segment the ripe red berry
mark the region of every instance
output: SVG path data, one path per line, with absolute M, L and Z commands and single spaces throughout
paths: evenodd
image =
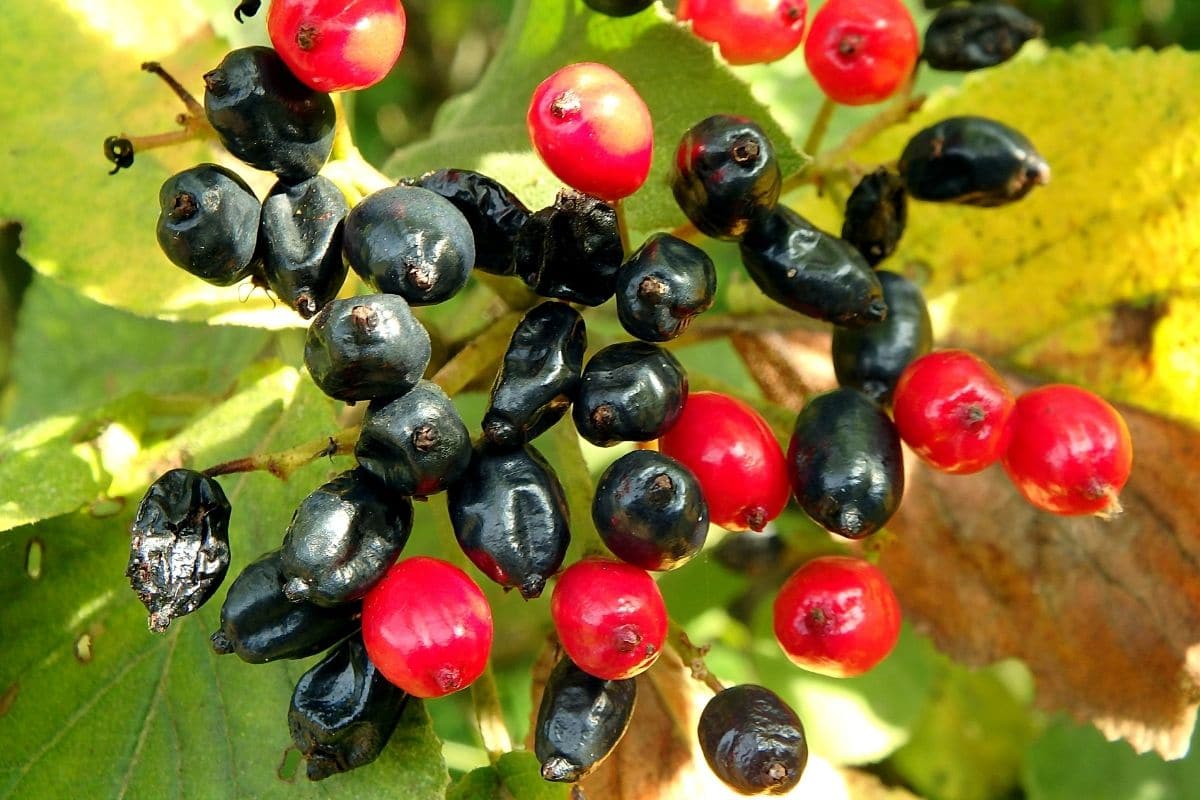
M 748 405 L 728 396 L 713 392 L 696 392 L 689 395 L 678 421 L 660 438 L 660 451 L 683 463 L 698 479 L 713 523 L 729 530 L 762 530 L 766 523 L 778 516 L 787 504 L 790 493 L 787 465 L 782 449 L 766 421 Z
M 805 45 L 805 57 L 810 73 L 827 96 L 833 101 L 847 105 L 861 105 L 879 102 L 892 95 L 912 73 L 919 53 L 919 37 L 911 14 L 900 0 L 829 0 L 814 16 Z
M 803 38 L 807 13 L 807 0 L 681 0 L 676 13 L 680 21 L 691 21 L 694 35 L 708 41 L 717 43 L 722 56 L 731 64 L 746 64 L 770 62 L 782 58 L 799 46 Z
M 558 178 L 579 191 L 611 201 L 627 197 L 643 185 L 649 172 L 653 147 L 653 133 L 650 113 L 637 91 L 618 73 L 603 64 L 584 62 L 564 67 L 546 78 L 534 91 L 527 115 L 527 124 L 531 140 L 540 157 Z
M 370 659 L 390 682 L 412 695 L 425 698 L 439 697 L 466 687 L 483 673 L 491 649 L 493 630 L 491 610 L 480 588 L 466 573 L 450 563 L 429 557 L 413 557 L 396 563 L 365 596 L 362 614 L 362 635 Z
M 589 558 L 571 565 L 559 577 L 551 597 L 551 615 L 560 641 L 567 654 L 576 665 L 593 676 L 606 680 L 630 678 L 645 670 L 657 659 L 666 639 L 668 623 L 664 601 L 656 583 L 645 570 L 631 565 L 608 560 Z
M 1011 439 L 1003 458 L 1004 469 L 1025 498 L 1039 509 L 1062 515 L 1113 515 L 1121 510 L 1118 495 L 1128 479 L 1132 464 L 1132 443 L 1128 428 L 1120 413 L 1102 398 L 1081 388 L 1067 385 L 1049 385 L 1023 394 L 1017 400 L 1011 424 Z
M 893 400 L 894 419 L 902 439 L 922 459 L 939 470 L 955 474 L 967 474 L 981 471 L 1000 459 L 1007 445 L 1014 399 L 1003 379 L 986 363 L 969 352 L 958 350 L 944 350 L 927 354 L 909 364 L 898 380 Z
M 273 46 L 296 77 L 314 89 L 326 92 L 362 89 L 381 81 L 395 64 L 403 47 L 406 30 L 406 15 L 400 0 L 272 0 L 267 20 L 267 27 Z
M 898 641 L 901 619 L 899 603 L 884 574 L 869 562 L 845 556 L 823 556 L 804 563 L 782 586 L 774 605 L 774 631 L 779 644 L 792 662 L 807 670 L 835 677 L 850 677 L 867 672 L 887 656 Z

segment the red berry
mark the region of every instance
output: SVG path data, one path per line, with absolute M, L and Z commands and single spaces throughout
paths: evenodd
M 628 564 L 607 560 L 589 558 L 569 566 L 559 577 L 551 597 L 551 614 L 560 641 L 567 654 L 576 665 L 593 676 L 606 680 L 629 678 L 645 670 L 656 660 L 664 645 L 668 627 L 667 614 L 662 596 L 655 582 L 645 570 Z
M 679 20 L 692 22 L 692 32 L 700 38 L 717 43 L 722 56 L 731 64 L 746 64 L 770 62 L 782 58 L 799 46 L 803 38 L 807 13 L 807 0 L 681 0 L 676 13 Z
M 627 197 L 643 185 L 649 172 L 653 147 L 653 133 L 650 113 L 637 91 L 618 73 L 603 64 L 585 62 L 566 66 L 546 78 L 534 91 L 527 115 L 527 124 L 531 140 L 540 157 L 557 177 L 575 189 L 610 201 Z
M 956 474 L 967 474 L 981 471 L 1000 459 L 1007 445 L 1014 400 L 1003 379 L 986 363 L 972 354 L 961 350 L 935 351 L 915 360 L 902 373 L 897 383 L 893 400 L 894 419 L 902 439 L 922 459 L 939 470 Z
M 919 52 L 919 37 L 911 14 L 900 0 L 829 0 L 814 16 L 805 45 L 805 57 L 810 72 L 825 94 L 833 101 L 847 105 L 863 105 L 881 101 L 892 95 L 912 74 Z
M 729 530 L 762 530 L 766 523 L 778 516 L 787 504 L 790 494 L 787 465 L 782 449 L 767 423 L 757 412 L 741 401 L 715 392 L 696 392 L 689 395 L 678 421 L 659 440 L 660 451 L 684 464 L 698 479 L 713 523 Z
M 1118 495 L 1128 479 L 1132 464 L 1132 443 L 1128 428 L 1120 413 L 1102 398 L 1081 388 L 1067 385 L 1048 385 L 1021 395 L 1017 400 L 1011 424 L 1011 439 L 1003 459 L 1004 469 L 1025 498 L 1039 509 L 1062 515 L 1098 514 L 1107 516 L 1120 512 Z
M 804 669 L 835 677 L 850 677 L 865 673 L 885 658 L 897 643 L 902 617 L 898 601 L 883 572 L 866 561 L 844 556 L 823 556 L 804 563 L 782 586 L 774 605 L 774 629 L 777 640 L 790 660 Z
M 362 617 L 362 636 L 370 659 L 390 682 L 412 695 L 425 698 L 439 697 L 466 687 L 482 674 L 487 662 L 493 638 L 493 626 L 490 608 L 480 588 L 466 573 L 450 563 L 429 557 L 414 557 L 395 563 L 381 581 L 368 591 L 364 599 Z
M 296 77 L 314 89 L 326 92 L 362 89 L 381 81 L 395 64 L 403 47 L 406 30 L 406 15 L 400 0 L 272 0 L 267 20 L 267 27 L 273 46 Z

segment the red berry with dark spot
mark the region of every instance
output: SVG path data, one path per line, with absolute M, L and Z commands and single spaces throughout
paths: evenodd
M 396 63 L 404 44 L 406 29 L 406 15 L 400 0 L 272 0 L 267 20 L 267 27 L 273 46 L 296 77 L 312 88 L 325 92 L 363 89 L 381 81 Z
M 721 54 L 729 63 L 738 65 L 770 62 L 782 58 L 797 48 L 803 39 L 807 12 L 807 0 L 681 0 L 677 10 L 678 20 L 691 22 L 693 34 L 718 45 Z
M 826 95 L 833 101 L 847 105 L 861 105 L 879 102 L 894 94 L 912 74 L 920 49 L 919 37 L 911 14 L 900 0 L 830 0 L 814 14 L 805 46 L 805 59 L 811 74 Z

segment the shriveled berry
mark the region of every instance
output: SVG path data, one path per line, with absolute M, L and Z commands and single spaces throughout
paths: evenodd
M 903 182 L 897 174 L 882 167 L 863 177 L 855 187 L 847 201 L 841 237 L 855 247 L 868 263 L 874 267 L 894 252 L 906 226 L 907 216 L 907 199 Z
M 690 22 L 692 31 L 698 37 L 717 44 L 721 54 L 730 64 L 740 65 L 771 62 L 781 59 L 797 48 L 803 40 L 807 13 L 807 0 L 680 0 L 676 15 L 679 20 Z
M 600 305 L 612 297 L 623 254 L 615 210 L 608 204 L 594 197 L 564 190 L 558 194 L 554 205 L 534 213 L 522 227 L 514 243 L 514 267 L 516 273 L 536 294 L 591 306 Z
M 594 354 L 585 367 L 578 396 L 572 410 L 574 423 L 581 436 L 598 446 L 610 446 L 622 441 L 648 441 L 658 438 L 672 426 L 681 413 L 688 394 L 688 380 L 683 367 L 671 353 L 656 345 L 638 342 L 612 344 Z
M 492 387 L 490 401 L 482 423 L 484 437 L 490 444 L 502 447 L 514 447 L 528 442 L 552 426 L 565 415 L 578 392 L 586 347 L 586 330 L 581 314 L 565 303 L 545 302 L 527 312 L 515 329 Z
M 584 0 L 584 4 L 590 8 L 605 15 L 615 17 L 623 17 L 635 14 L 653 5 L 654 0 Z
M 149 613 L 148 626 L 154 632 L 164 632 L 172 620 L 193 612 L 210 599 L 225 578 L 230 560 L 228 533 L 231 506 L 219 484 L 213 479 L 193 470 L 173 468 L 153 482 L 140 502 L 131 529 L 130 554 L 125 575 Z
M 471 457 L 470 435 L 452 400 L 437 384 L 422 379 L 415 387 L 398 398 L 374 400 L 368 408 L 354 454 L 360 466 L 393 492 L 402 495 L 424 497 L 444 490 L 462 475 Z
M 643 341 L 660 342 L 672 339 L 684 332 L 695 317 L 712 307 L 716 291 L 716 271 L 712 261 L 704 251 L 670 234 L 660 233 L 651 236 L 619 270 L 616 286 L 616 305 L 619 320 L 627 332 Z
M 163 183 L 159 193 L 160 213 L 157 224 L 157 239 L 165 255 L 174 263 L 193 275 L 217 286 L 230 286 L 251 275 L 254 270 L 260 208 L 253 191 L 240 177 L 225 168 L 212 164 L 201 164 L 173 176 Z
M 810 73 L 827 97 L 840 104 L 859 105 L 881 102 L 895 93 L 912 75 L 918 56 L 919 38 L 912 15 L 901 0 L 828 0 L 814 15 L 805 44 L 805 60 Z
M 267 30 L 274 47 L 298 78 L 315 89 L 326 92 L 357 90 L 374 85 L 385 77 L 399 58 L 406 35 L 406 15 L 400 0 L 272 0 L 267 19 Z
M 291 186 L 281 182 L 275 185 L 263 203 L 259 234 L 262 244 L 263 274 L 271 290 L 286 304 L 307 320 L 337 296 L 348 271 L 342 257 L 342 244 L 344 220 L 349 210 L 345 197 L 333 182 L 320 175 Z
M 955 5 L 941 8 L 926 29 L 922 57 L 933 69 L 953 71 L 970 71 L 994 66 L 1013 58 L 1026 42 L 1042 35 L 1041 25 L 1013 6 L 999 2 L 978 2 L 968 5 Z
M 378 291 L 400 295 L 413 305 L 427 305 L 443 302 L 461 290 L 466 283 L 475 260 L 474 238 L 468 221 L 450 201 L 429 190 L 414 186 L 393 186 L 374 192 L 352 210 L 345 222 L 344 255 L 351 268 L 367 283 Z
M 627 729 L 635 706 L 637 689 L 633 679 L 607 680 L 595 677 L 580 669 L 567 657 L 562 657 L 548 677 L 540 703 L 534 730 L 534 751 L 541 765 L 541 774 L 546 781 L 577 782 L 598 767 L 617 745 Z
M 698 722 L 698 736 L 702 751 L 711 769 L 722 781 L 739 793 L 747 795 L 778 795 L 787 793 L 799 783 L 808 760 L 808 747 L 801 719 L 778 695 L 763 686 L 744 684 L 725 688 L 708 701 Z
M 548 578 L 557 572 L 565 557 L 570 540 L 569 512 L 564 491 L 552 467 L 531 445 L 494 453 L 477 446 L 466 472 L 448 491 L 448 510 L 457 541 L 469 559 L 487 576 L 506 589 L 517 588 L 526 600 L 540 596 Z
M 473 233 L 475 248 L 475 268 L 495 274 L 510 275 L 514 273 L 513 248 L 518 233 L 531 214 L 529 209 L 510 191 L 496 180 L 476 172 L 458 169 L 443 169 L 425 174 L 415 181 L 416 185 L 434 192 L 451 202 L 465 217 Z

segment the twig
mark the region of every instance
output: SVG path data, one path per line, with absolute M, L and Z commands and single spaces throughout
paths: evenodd
M 490 662 L 479 678 L 471 684 L 471 697 L 475 719 L 484 748 L 487 752 L 489 760 L 494 766 L 502 755 L 512 750 L 513 744 L 505 724 L 496 681 Z
M 698 646 L 693 643 L 679 624 L 672 620 L 669 624 L 669 635 L 683 662 L 690 670 L 693 678 L 704 683 L 716 693 L 723 691 L 724 686 L 708 669 L 704 659 L 710 649 L 708 645 Z
M 823 102 L 813 123 L 803 148 L 804 153 L 813 156 L 817 154 L 828 129 L 834 113 L 837 108 L 837 104 L 827 97 Z

